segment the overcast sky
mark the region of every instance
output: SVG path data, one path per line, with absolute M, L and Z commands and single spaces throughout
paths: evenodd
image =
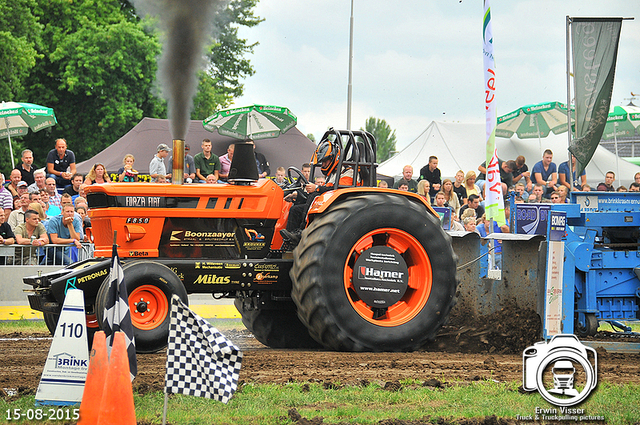
M 482 122 L 484 118 L 484 101 L 482 55 L 482 27 L 483 5 L 481 0 L 402 0 L 394 2 L 379 0 L 354 0 L 354 39 L 352 129 L 359 129 L 370 116 L 383 119 L 396 131 L 399 149 L 418 137 L 431 121 L 464 122 Z M 313 133 L 318 139 L 328 127 L 346 128 L 350 7 L 350 0 L 260 0 L 255 13 L 266 20 L 256 27 L 241 31 L 241 36 L 259 44 L 251 58 L 257 74 L 245 80 L 245 93 L 235 106 L 258 103 L 289 107 L 298 118 L 298 128 L 305 134 Z M 636 17 L 623 22 L 612 105 L 628 104 L 632 92 L 640 94 L 640 0 L 491 0 L 492 18 L 497 76 L 497 114 L 502 115 L 524 105 L 552 101 L 566 102 L 565 45 L 566 17 Z

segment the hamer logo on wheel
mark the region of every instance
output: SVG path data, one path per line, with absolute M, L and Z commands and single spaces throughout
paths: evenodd
M 354 273 L 354 283 L 357 294 L 367 305 L 374 307 L 385 307 L 393 305 L 402 298 L 406 291 L 408 284 L 408 269 L 406 263 L 400 254 L 392 248 L 384 246 L 375 246 L 362 253 L 356 262 L 357 273 Z

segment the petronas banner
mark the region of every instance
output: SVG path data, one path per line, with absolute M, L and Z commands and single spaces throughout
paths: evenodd
M 589 162 L 598 145 L 603 133 L 607 120 L 613 88 L 615 69 L 622 18 L 571 18 L 572 55 L 574 75 L 575 111 L 575 136 L 568 150 L 577 158 L 577 174 L 579 175 Z

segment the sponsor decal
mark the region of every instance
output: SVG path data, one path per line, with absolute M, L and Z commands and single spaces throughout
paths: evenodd
M 171 230 L 170 242 L 188 242 L 190 243 L 199 242 L 220 243 L 227 244 L 235 241 L 235 232 L 211 232 L 201 231 L 179 230 Z
M 198 269 L 214 269 L 219 270 L 223 269 L 223 263 L 219 262 L 196 262 L 195 264 L 195 268 Z
M 66 353 L 60 353 L 51 357 L 55 358 L 55 369 L 70 369 L 77 368 L 81 367 L 88 368 L 88 359 L 80 359 L 70 354 Z
M 129 256 L 132 257 L 144 257 L 149 256 L 149 252 L 145 251 L 129 251 Z
M 213 274 L 209 275 L 199 275 L 193 284 L 228 284 L 232 282 L 230 276 L 220 276 Z
M 243 242 L 243 248 L 248 251 L 258 251 L 263 249 L 266 245 L 265 236 L 254 229 L 245 228 L 244 230 L 245 234 L 250 241 Z
M 394 249 L 384 246 L 375 246 L 363 252 L 355 262 L 353 281 L 356 292 L 365 303 L 371 307 L 382 308 L 388 307 L 394 304 L 402 298 L 408 286 L 408 268 L 403 258 Z
M 250 241 L 260 241 L 265 239 L 265 236 L 254 229 L 250 229 L 246 228 L 244 230 L 246 234 Z
M 97 272 L 95 272 L 86 276 L 81 277 L 77 279 L 77 283 L 82 283 L 93 280 L 100 277 L 105 276 L 109 273 L 108 272 L 106 268 Z
M 243 248 L 248 251 L 257 251 L 261 250 L 266 246 L 266 242 L 244 242 L 243 244 Z
M 359 278 L 364 279 L 370 279 L 390 281 L 396 282 L 398 279 L 402 279 L 404 273 L 396 271 L 382 270 L 371 267 L 362 266 L 358 269 L 360 273 Z

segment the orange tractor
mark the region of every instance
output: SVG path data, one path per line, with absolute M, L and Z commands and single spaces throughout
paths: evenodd
M 448 235 L 442 229 L 437 214 L 417 194 L 376 187 L 376 142 L 370 133 L 359 131 L 330 130 L 322 137 L 336 145 L 336 170 L 350 170 L 352 178 L 348 186 L 342 185 L 339 171 L 327 177 L 328 190 L 309 201 L 300 241 L 295 247 L 279 233 L 286 225 L 290 203 L 282 198 L 293 190 L 304 196 L 305 175 L 293 167 L 288 170 L 293 184 L 283 189 L 269 179 L 258 180 L 251 144 L 237 143 L 230 174 L 231 184 L 172 184 L 118 183 L 91 186 L 87 188 L 96 258 L 74 263 L 56 272 L 23 278 L 34 289 L 28 297 L 32 308 L 43 312 L 48 327 L 53 334 L 68 287 L 83 289 L 89 332 L 100 329 L 106 298 L 114 231 L 117 231 L 118 253 L 122 261 L 138 353 L 156 352 L 167 345 L 171 295 L 177 294 L 188 304 L 187 293 L 211 293 L 214 298 L 233 298 L 245 325 L 263 345 L 281 348 L 325 348 L 344 351 L 414 351 L 433 338 L 454 305 L 456 293 L 456 261 Z M 312 178 L 321 164 L 312 165 Z

